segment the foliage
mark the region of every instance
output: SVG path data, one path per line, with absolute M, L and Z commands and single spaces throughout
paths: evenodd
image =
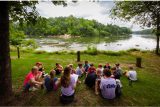
M 126 51 L 130 52 L 141 51 L 140 49 L 132 48 Z
M 112 36 L 123 35 L 127 35 L 131 33 L 131 30 L 127 28 L 123 27 L 118 27 L 120 26 L 110 24 L 108 25 L 104 25 L 94 20 L 89 20 L 81 18 L 79 18 L 73 17 L 72 15 L 68 17 L 64 17 L 48 18 L 49 19 L 43 18 L 39 18 L 38 17 L 37 22 L 35 25 L 29 24 L 31 25 L 24 24 L 24 27 L 20 29 L 24 31 L 26 35 L 33 36 L 37 35 L 40 36 L 46 36 L 51 35 L 49 36 L 57 35 L 61 35 L 68 34 L 74 36 L 91 36 L 89 37 L 96 36 L 100 36 L 98 35 L 105 36 Z
M 160 15 L 160 2 L 158 1 L 126 1 L 124 2 L 115 2 L 116 5 L 115 6 L 112 10 L 112 15 L 119 17 L 117 18 L 122 18 L 127 20 L 129 21 L 133 18 L 135 18 L 135 22 L 144 25 L 142 26 L 146 26 L 150 27 L 151 26 L 156 27 L 157 23 L 157 19 L 158 19 L 157 15 Z
M 153 34 L 153 29 L 146 29 L 144 30 L 139 31 L 135 31 L 132 33 L 139 34 Z
M 84 53 L 92 55 L 97 55 L 98 53 L 98 52 L 97 48 L 93 46 L 94 47 L 89 46 L 86 48 L 88 49 L 81 53 Z
M 37 48 L 38 46 L 35 40 L 31 39 L 26 39 L 27 36 L 25 35 L 23 31 L 19 30 L 15 23 L 10 23 L 10 44 L 14 46 L 28 47 L 33 48 Z
M 10 1 L 9 4 L 9 15 L 11 18 L 10 20 L 13 22 L 17 22 L 17 20 L 20 24 L 22 26 L 24 22 L 27 22 L 27 24 L 32 24 L 34 25 L 37 21 L 40 16 L 39 15 L 39 14 L 36 9 L 36 4 L 40 3 L 37 1 Z M 67 3 L 65 1 L 61 0 L 62 1 L 53 1 L 51 2 L 55 5 L 60 5 L 67 6 Z
M 22 44 L 22 42 L 26 37 L 26 36 L 23 31 L 19 31 L 19 30 L 15 28 L 13 24 L 10 24 L 10 41 L 11 45 L 17 46 Z
M 28 39 L 24 41 L 23 40 L 23 45 L 21 46 L 25 47 L 36 48 L 38 47 L 38 45 L 34 39 Z

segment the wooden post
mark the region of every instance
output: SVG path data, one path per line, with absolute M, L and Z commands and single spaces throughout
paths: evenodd
M 80 51 L 77 51 L 77 62 L 80 62 Z
M 136 57 L 136 65 L 137 67 L 141 67 L 142 58 L 138 57 L 137 59 Z
M 17 46 L 17 51 L 18 58 L 19 60 L 20 56 L 19 46 Z

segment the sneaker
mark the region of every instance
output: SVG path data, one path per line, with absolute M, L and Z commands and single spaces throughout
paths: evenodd
M 79 81 L 77 82 L 80 84 L 83 82 Z
M 99 92 L 95 92 L 96 95 L 99 95 Z
M 38 88 L 32 87 L 28 90 L 30 91 L 34 91 L 38 90 Z

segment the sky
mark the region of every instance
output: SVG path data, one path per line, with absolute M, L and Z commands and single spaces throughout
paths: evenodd
M 91 20 L 96 20 L 101 23 L 106 25 L 109 24 L 115 24 L 121 27 L 127 27 L 132 29 L 133 31 L 142 30 L 142 27 L 141 29 L 140 25 L 135 24 L 132 22 L 125 22 L 119 19 L 112 19 L 110 16 L 110 11 L 114 5 L 115 5 L 113 1 L 105 1 L 95 2 L 83 1 L 81 0 L 76 3 L 70 2 L 68 0 L 66 8 L 61 5 L 56 6 L 54 5 L 49 1 L 42 2 L 41 0 L 37 6 L 36 4 L 37 10 L 41 16 L 48 18 L 51 17 L 68 16 L 72 15 L 79 18 L 83 18 Z

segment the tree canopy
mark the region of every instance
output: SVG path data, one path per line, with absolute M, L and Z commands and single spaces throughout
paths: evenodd
M 106 25 L 100 23 L 94 20 L 89 20 L 81 18 L 79 18 L 73 17 L 72 15 L 68 17 L 64 17 L 48 18 L 49 19 L 43 18 L 38 18 L 36 25 L 30 24 L 28 26 L 26 22 L 23 27 L 16 28 L 23 31 L 24 31 L 25 34 L 31 36 L 45 36 L 52 35 L 50 36 L 59 35 L 69 34 L 73 36 L 87 36 L 89 37 L 101 35 L 102 36 L 118 36 L 127 35 L 131 33 L 131 31 L 129 28 L 123 27 L 118 27 L 120 26 L 110 24 Z M 17 26 L 16 23 L 15 26 Z
M 138 34 L 147 34 L 145 35 L 149 34 L 153 34 L 153 29 L 143 29 L 145 30 L 133 31 L 133 33 Z
M 147 26 L 149 27 L 151 26 L 156 27 L 157 23 L 157 18 L 159 17 L 157 17 L 160 13 L 160 2 L 158 1 L 126 1 L 122 2 L 115 2 L 116 6 L 114 8 L 113 6 L 112 13 L 113 15 L 119 17 L 117 18 L 122 18 L 127 20 L 129 21 L 134 18 L 135 18 L 135 23 L 142 24 L 143 26 Z
M 158 54 L 159 48 L 159 43 L 160 27 L 160 1 L 122 1 L 124 2 L 120 1 L 118 2 L 119 1 L 115 2 L 115 7 L 113 7 L 112 12 L 111 10 L 113 16 L 116 16 L 118 18 L 124 19 L 128 21 L 130 21 L 132 19 L 136 20 L 134 22 L 142 25 L 143 26 L 152 27 L 152 29 L 155 29 L 155 34 L 156 32 L 157 39 L 156 54 Z

